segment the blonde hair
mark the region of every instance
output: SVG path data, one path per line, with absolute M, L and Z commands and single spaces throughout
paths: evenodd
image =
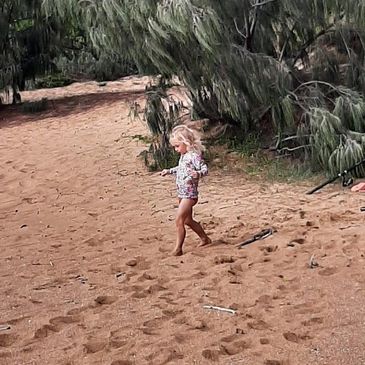
M 201 141 L 200 133 L 199 132 L 184 125 L 178 125 L 172 129 L 170 136 L 170 144 L 179 143 L 184 143 L 187 147 L 187 151 L 193 151 L 197 153 L 201 154 L 205 149 Z

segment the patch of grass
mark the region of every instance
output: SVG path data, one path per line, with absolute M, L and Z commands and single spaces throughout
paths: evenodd
M 249 134 L 243 137 L 236 136 L 225 140 L 226 150 L 227 157 L 220 157 L 226 169 L 227 167 L 227 162 L 237 170 L 237 168 L 249 176 L 257 178 L 261 178 L 273 182 L 294 182 L 313 178 L 315 175 L 312 171 L 310 164 L 299 160 L 288 157 L 282 157 L 278 158 L 275 154 L 263 148 L 263 141 L 259 134 Z M 224 139 L 219 142 L 224 142 Z
M 259 151 L 257 155 L 244 158 L 242 171 L 252 177 L 258 177 L 271 182 L 285 182 L 289 183 L 293 182 L 302 181 L 314 178 L 316 175 L 311 169 L 310 164 L 297 160 L 284 160 L 283 158 L 279 159 L 274 156 L 266 155 Z
M 158 171 L 169 168 L 177 166 L 179 159 L 179 155 L 174 150 L 170 148 L 166 148 L 166 147 L 156 143 L 152 143 L 148 150 L 143 151 L 139 156 L 143 158 L 145 165 L 149 171 Z
M 310 168 L 308 164 L 298 161 L 294 160 L 287 160 L 279 159 L 271 157 L 272 158 L 263 158 L 259 159 L 256 163 L 262 169 L 261 175 L 267 180 L 273 182 L 286 182 L 288 183 L 306 180 L 314 177 L 314 175 Z
M 138 134 L 137 135 L 133 135 L 132 138 L 132 139 L 143 142 L 143 143 L 148 144 L 152 143 L 153 141 L 153 140 L 152 136 L 146 136 Z
M 285 182 L 289 183 L 318 178 L 318 174 L 314 173 L 311 168 L 310 163 L 287 157 L 278 157 L 275 153 L 271 152 L 266 149 L 262 149 L 260 138 L 256 135 L 249 135 L 244 140 L 237 138 L 226 141 L 225 145 L 221 139 L 218 144 L 209 147 L 205 154 L 205 158 L 211 167 L 216 167 L 220 169 L 229 170 L 237 172 L 241 171 L 249 178 L 261 179 L 272 182 Z
M 215 162 L 213 161 L 221 157 L 220 151 L 217 150 L 217 148 L 207 148 L 204 152 L 204 154 L 203 154 L 205 162 L 209 164 Z
M 240 155 L 243 156 L 250 156 L 255 154 L 260 150 L 261 144 L 260 138 L 259 135 L 255 134 L 249 134 L 243 138 L 239 137 L 234 137 L 228 141 L 228 146 L 229 150 L 236 152 Z
M 50 74 L 36 80 L 35 84 L 35 88 L 37 89 L 44 88 L 51 88 L 68 86 L 74 82 L 73 80 L 65 76 L 61 73 L 56 73 L 58 74 Z

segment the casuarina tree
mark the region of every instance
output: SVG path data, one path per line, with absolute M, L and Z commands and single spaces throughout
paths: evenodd
M 43 0 L 43 10 L 50 17 L 56 15 L 65 19 L 77 17 L 96 50 L 128 53 L 138 65 L 140 72 L 158 74 L 167 79 L 177 75 L 187 88 L 194 105 L 194 111 L 200 116 L 215 120 L 221 120 L 233 126 L 242 134 L 252 131 L 276 130 L 277 148 L 282 149 L 290 140 L 289 150 L 304 150 L 310 153 L 314 163 L 326 169 L 335 171 L 357 161 L 364 151 L 365 105 L 363 94 L 365 90 L 364 59 L 365 0 L 234 0 L 230 1 L 208 0 L 114 0 L 107 1 L 87 0 Z

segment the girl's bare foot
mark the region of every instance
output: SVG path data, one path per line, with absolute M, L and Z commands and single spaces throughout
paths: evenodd
M 182 248 L 180 247 L 176 247 L 172 253 L 173 256 L 182 256 L 183 254 Z
M 201 240 L 201 243 L 197 246 L 200 247 L 205 246 L 211 244 L 212 242 L 212 241 L 209 237 L 205 237 L 207 238 Z

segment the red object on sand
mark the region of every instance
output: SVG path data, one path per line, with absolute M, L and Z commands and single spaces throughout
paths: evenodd
M 364 192 L 365 194 L 365 182 L 360 182 L 362 183 L 357 184 L 351 188 L 351 191 L 356 192 Z

